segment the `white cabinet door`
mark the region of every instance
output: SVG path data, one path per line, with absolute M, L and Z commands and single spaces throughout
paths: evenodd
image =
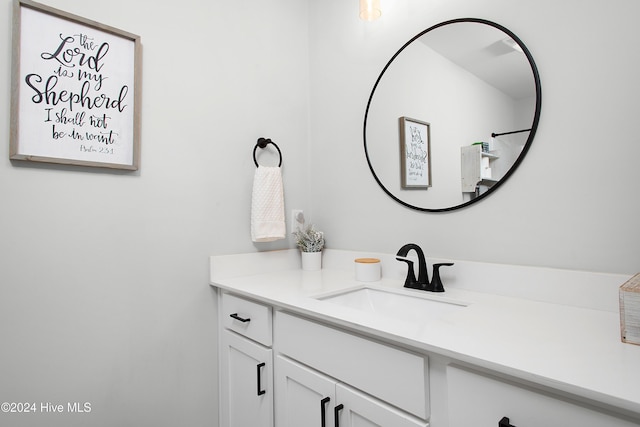
M 428 423 L 390 406 L 381 401 L 340 383 L 321 373 L 282 356 L 277 356 L 275 363 L 276 399 L 276 427 L 427 427 Z
M 637 427 L 637 424 L 605 414 L 595 409 L 502 381 L 476 372 L 449 366 L 447 370 L 448 392 L 449 427 L 497 427 L 500 420 L 504 417 L 508 418 L 511 425 L 521 427 Z
M 275 363 L 276 407 L 276 426 L 281 427 L 334 427 L 333 420 L 333 408 L 335 404 L 335 381 L 315 371 L 281 356 L 277 356 Z
M 221 344 L 220 394 L 221 400 L 221 427 L 273 427 L 273 398 L 272 375 L 272 350 L 262 346 L 225 329 L 222 333 Z
M 352 388 L 342 384 L 336 384 L 336 394 L 337 402 L 342 406 L 337 415 L 338 427 L 426 427 L 429 425 L 426 421 L 422 420 L 400 411 Z

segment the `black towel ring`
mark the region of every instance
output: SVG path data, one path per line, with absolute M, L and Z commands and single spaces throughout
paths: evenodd
M 271 139 L 267 138 L 260 137 L 257 141 L 253 151 L 253 157 L 256 167 L 260 166 L 259 165 L 256 158 L 256 151 L 258 147 L 262 148 L 263 149 L 269 144 L 270 144 L 274 145 L 277 150 L 279 154 L 280 159 L 278 167 L 281 167 L 282 163 L 282 154 L 279 148 Z

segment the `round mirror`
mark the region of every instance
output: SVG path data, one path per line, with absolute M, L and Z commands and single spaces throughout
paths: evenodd
M 401 47 L 384 67 L 373 88 L 366 109 L 363 134 L 366 158 L 374 178 L 385 192 L 397 202 L 414 209 L 433 212 L 454 210 L 478 201 L 495 191 L 514 171 L 523 159 L 533 140 L 539 121 L 541 101 L 540 79 L 532 56 L 520 39 L 506 28 L 486 20 L 467 18 L 440 23 L 418 34 Z

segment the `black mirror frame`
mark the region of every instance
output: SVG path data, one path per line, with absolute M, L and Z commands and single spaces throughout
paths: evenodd
M 508 29 L 503 26 L 491 21 L 475 18 L 460 18 L 441 22 L 421 32 L 412 38 L 401 47 L 391 58 L 384 67 L 381 72 L 374 85 L 368 100 L 364 117 L 363 133 L 364 149 L 369 168 L 375 180 L 387 195 L 399 203 L 409 208 L 420 211 L 427 212 L 442 212 L 451 211 L 464 208 L 485 198 L 491 194 L 505 182 L 514 172 L 523 160 L 527 153 L 535 136 L 538 126 L 541 108 L 541 84 L 538 69 L 530 52 L 521 39 Z M 484 193 L 468 201 L 455 206 L 443 208 L 424 208 L 412 205 L 400 199 L 389 191 L 383 184 L 378 177 L 375 172 L 368 153 L 366 136 L 367 122 L 370 106 L 377 87 L 385 73 L 396 57 L 408 46 L 417 39 L 429 32 L 443 26 L 462 22 L 470 22 L 488 25 L 501 30 L 514 40 L 522 49 L 531 67 L 535 83 L 536 103 L 533 121 L 527 140 L 520 154 L 511 167 L 505 174 L 502 179 L 495 184 Z

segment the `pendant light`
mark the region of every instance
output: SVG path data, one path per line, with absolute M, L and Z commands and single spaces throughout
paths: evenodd
M 359 13 L 360 19 L 367 21 L 373 21 L 381 17 L 380 0 L 359 0 L 360 7 L 360 11 Z

